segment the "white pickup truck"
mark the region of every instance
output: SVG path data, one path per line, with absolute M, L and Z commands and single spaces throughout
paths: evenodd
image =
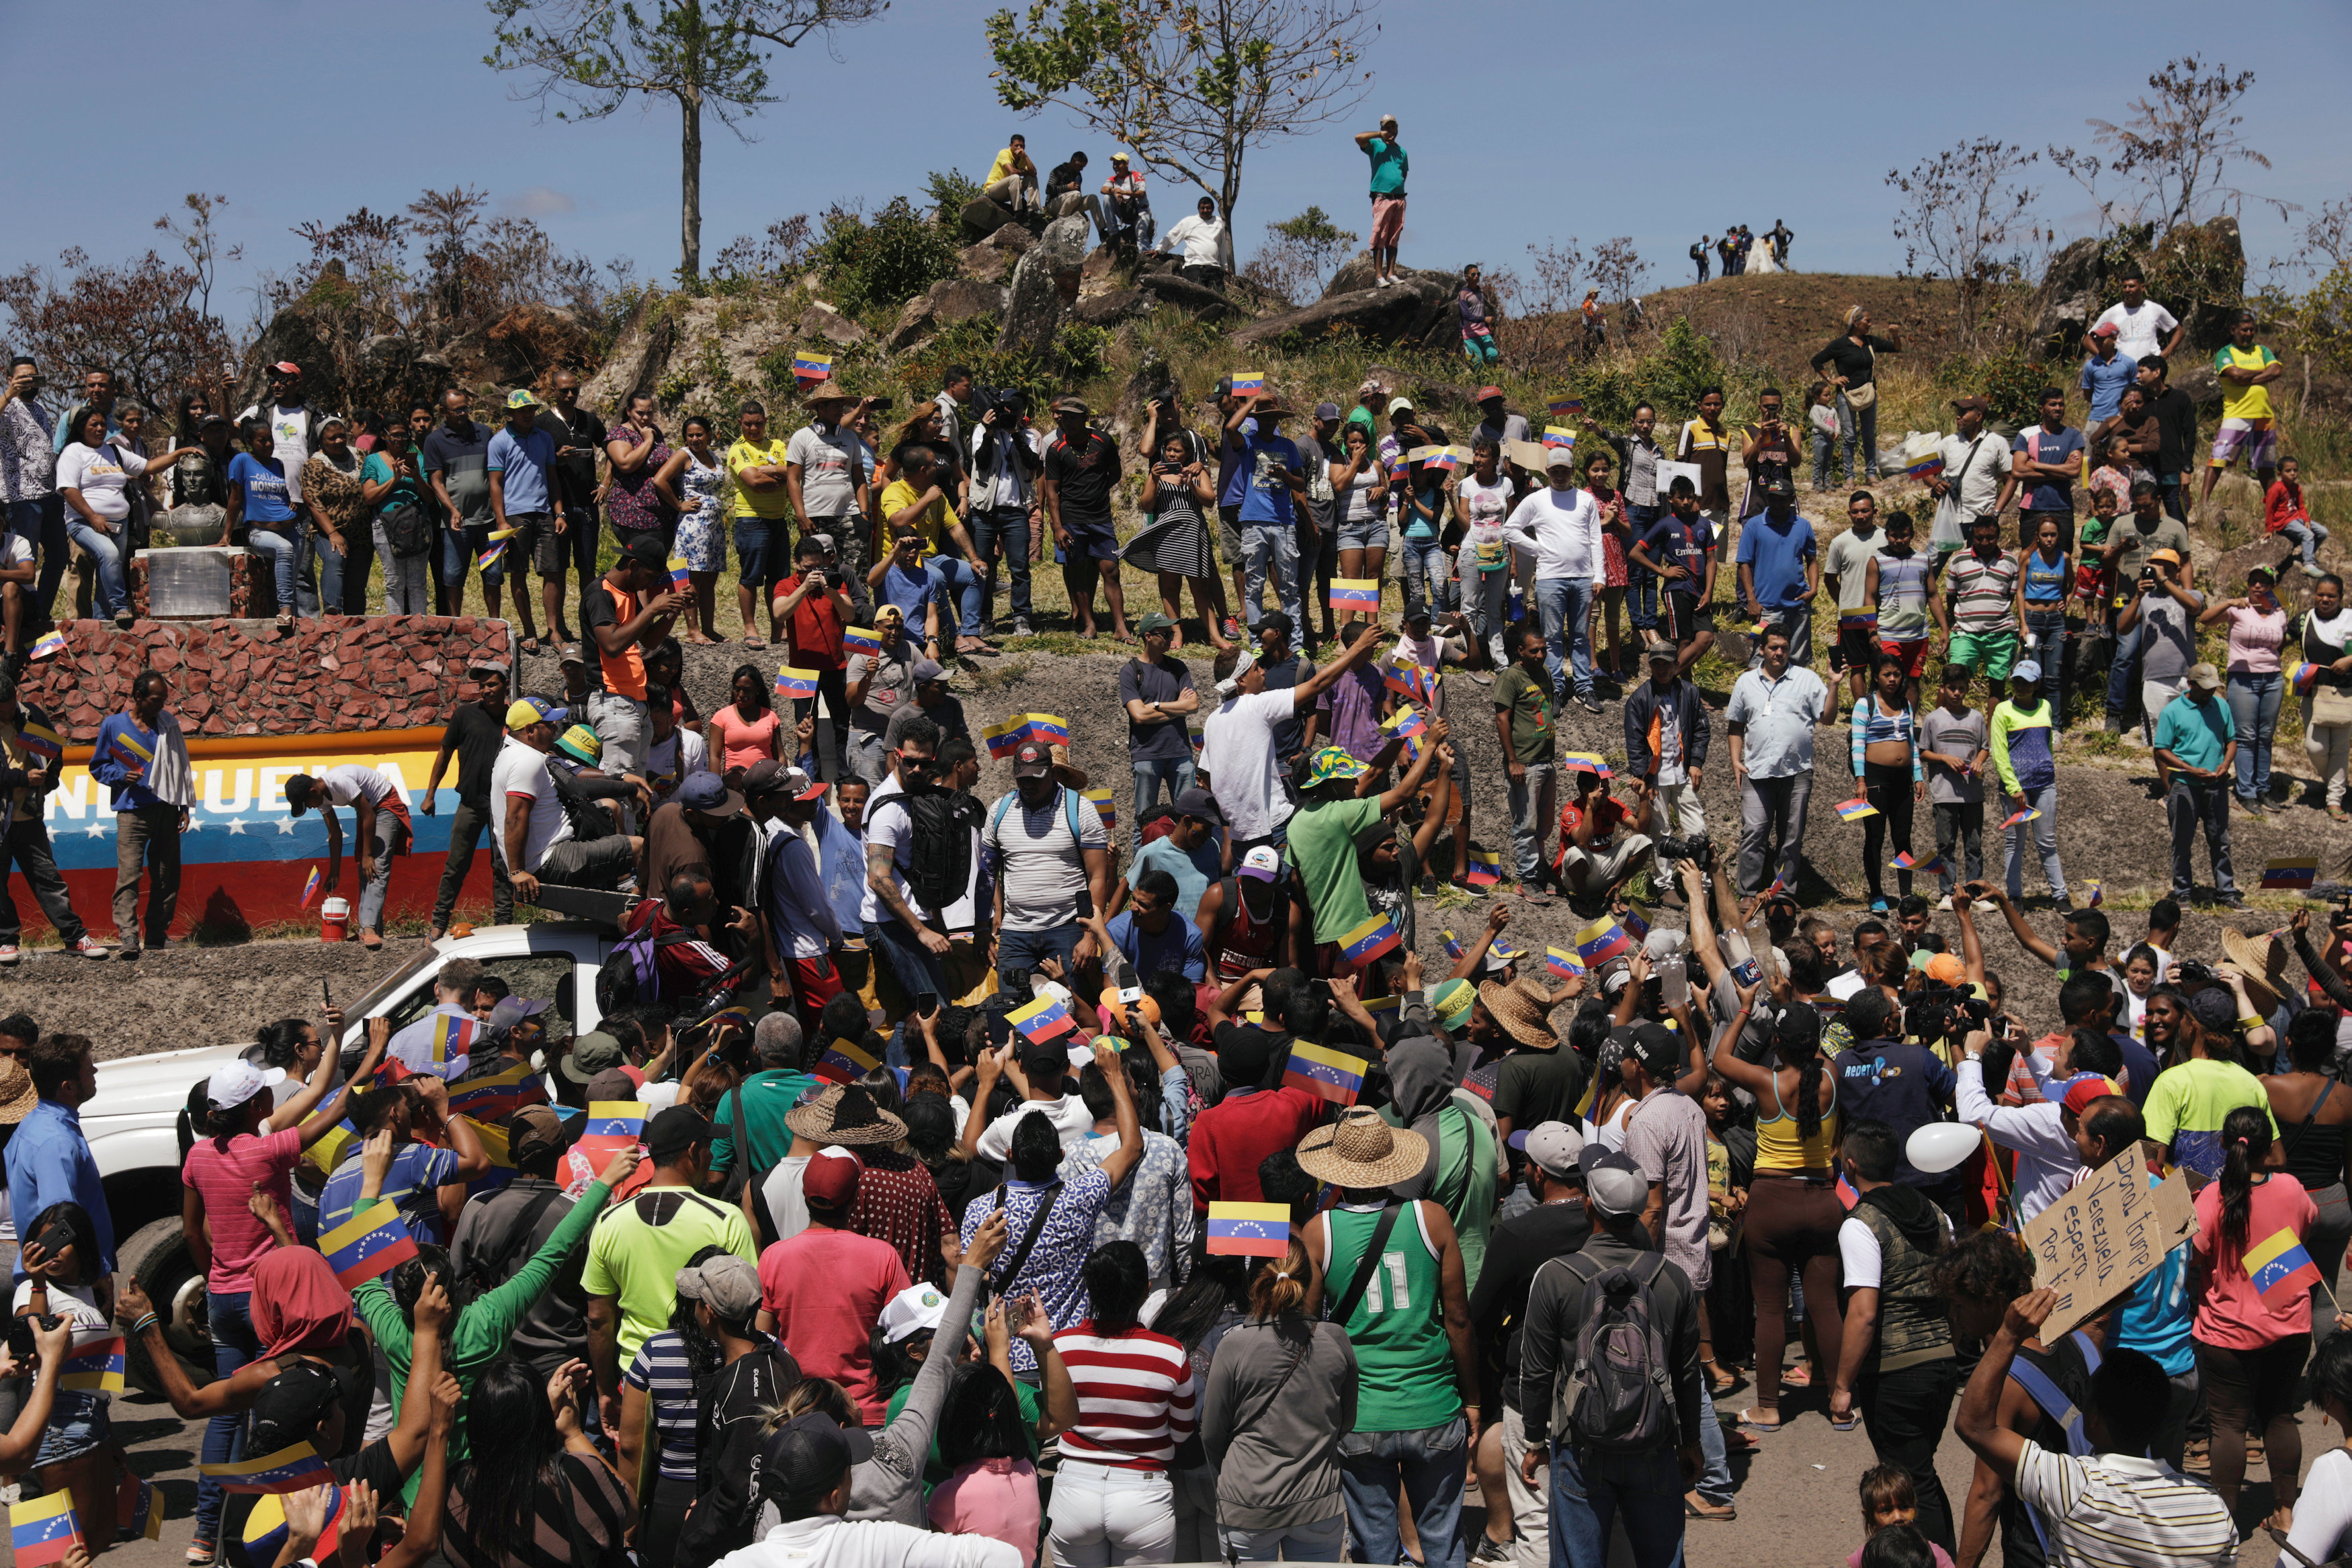
M 205 1281 L 188 1252 L 182 1233 L 182 1190 L 177 1123 L 193 1085 L 250 1047 L 247 1041 L 100 1061 L 96 1096 L 81 1107 L 80 1122 L 99 1166 L 116 1234 L 120 1271 L 138 1283 L 163 1315 L 168 1342 L 199 1382 L 213 1375 Z M 514 996 L 551 1000 L 564 1025 L 550 1027 L 555 1036 L 584 1034 L 602 1021 L 595 999 L 595 974 L 615 940 L 611 925 L 577 921 L 543 922 L 484 927 L 425 946 L 359 999 L 345 1005 L 344 1049 L 364 1043 L 366 1020 L 383 1015 L 397 1029 L 431 1009 L 436 972 L 448 958 L 473 958 L 507 983 Z M 133 1346 L 131 1373 L 145 1381 L 141 1352 Z

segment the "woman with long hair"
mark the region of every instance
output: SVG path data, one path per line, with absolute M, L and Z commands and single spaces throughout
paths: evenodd
M 1191 1359 L 1180 1341 L 1142 1325 L 1139 1315 L 1150 1285 L 1143 1251 L 1130 1241 L 1115 1241 L 1096 1249 L 1083 1267 L 1091 1315 L 1054 1337 L 1078 1393 L 1078 1422 L 1060 1437 L 1061 1461 L 1050 1504 L 1048 1539 L 1056 1563 L 1172 1562 L 1177 1526 L 1170 1471 L 1177 1448 L 1196 1427 L 1196 1391 Z
M 131 623 L 122 563 L 131 551 L 128 531 L 133 507 L 132 481 L 154 466 L 168 467 L 201 450 L 183 445 L 151 460 L 131 443 L 109 439 L 105 412 L 87 405 L 75 409 L 54 468 L 54 486 L 62 497 L 68 537 L 92 558 L 98 571 L 94 600 L 97 614 L 126 628 Z
M 1294 1238 L 1284 1258 L 1265 1262 L 1251 1280 L 1248 1320 L 1224 1335 L 1209 1370 L 1202 1418 L 1202 1443 L 1218 1476 L 1219 1546 L 1228 1562 L 1269 1562 L 1283 1558 L 1338 1562 L 1345 1524 L 1338 1453 L 1339 1438 L 1354 1427 L 1358 1375 L 1354 1354 L 1340 1324 L 1308 1319 L 1302 1311 L 1313 1273 L 1303 1246 Z
M 588 1384 L 588 1364 L 573 1358 L 543 1382 L 521 1361 L 505 1354 L 483 1368 L 467 1398 L 467 1429 L 499 1437 L 477 1447 L 459 1468 L 449 1496 L 443 1550 L 457 1568 L 588 1568 L 624 1562 L 624 1539 L 639 1521 L 638 1510 L 620 1479 L 579 1424 L 579 1391 Z
M 730 789 L 739 783 L 744 770 L 761 759 L 782 760 L 785 727 L 774 706 L 768 680 L 759 666 L 748 664 L 738 666 L 730 681 L 730 702 L 711 716 L 706 736 L 720 755 L 713 759 Z
M 1338 533 L 1338 576 L 1353 580 L 1381 580 L 1387 554 L 1389 474 L 1382 466 L 1372 434 L 1368 425 L 1351 423 L 1342 427 L 1341 440 L 1347 455 L 1346 482 L 1342 484 L 1342 469 L 1335 466 L 1331 479 L 1340 497 Z
M 931 1527 L 946 1533 L 983 1535 L 1003 1542 L 1028 1557 L 1034 1555 L 1043 1518 L 1029 1428 L 1013 1383 L 995 1364 L 969 1361 L 955 1367 L 948 1388 L 938 1448 L 948 1475 L 931 1492 L 926 1511 Z
M 2303 1184 L 2289 1171 L 2268 1168 L 2273 1142 L 2269 1108 L 2240 1106 L 2228 1113 L 2220 1134 L 2224 1165 L 2218 1178 L 2200 1190 L 2194 1202 L 2200 1228 L 2191 1242 L 2192 1341 L 2210 1416 L 2210 1473 L 2212 1485 L 2233 1511 L 2244 1475 L 2248 1426 L 2263 1432 L 2273 1495 L 2273 1523 L 2285 1523 L 2292 1512 L 2300 1472 L 2299 1380 L 2312 1339 L 2306 1283 L 2316 1271 L 2310 1260 L 2319 1212 Z
M 1170 620 L 1171 652 L 1182 647 L 1181 598 L 1188 582 L 1208 641 L 1220 653 L 1232 644 L 1223 633 L 1214 608 L 1218 592 L 1208 517 L 1217 500 L 1213 475 L 1192 451 L 1188 431 L 1168 431 L 1149 468 L 1150 486 L 1142 500 L 1147 523 L 1120 551 L 1123 564 L 1157 577 L 1161 612 Z
M 2352 1246 L 2352 1202 L 2347 1202 L 2347 1157 L 2352 1157 L 2352 1089 L 2339 1098 L 2334 1092 L 2343 1085 L 2333 1072 L 2338 1019 L 2325 1008 L 2307 1008 L 2294 1018 L 2286 1033 L 2290 1071 L 2261 1076 L 2280 1135 L 2284 1169 L 2303 1186 L 2317 1211 L 2305 1247 L 2319 1273 L 2311 1289 L 2311 1331 L 2315 1343 L 2334 1332 L 2336 1285 L 2347 1246 Z
M 1821 1016 L 1801 1002 L 1782 1014 L 1773 1031 L 1774 1058 L 1770 1065 L 1751 1063 L 1719 1047 L 1731 1030 L 1719 1036 L 1710 1066 L 1735 1087 L 1746 1089 L 1758 1102 L 1755 1166 L 1745 1209 L 1745 1233 L 1756 1303 L 1756 1385 L 1754 1407 L 1738 1413 L 1743 1430 L 1768 1435 L 1780 1430 L 1779 1401 L 1791 1276 L 1801 1279 L 1805 1312 L 1814 1345 L 1833 1350 L 1843 1342 L 1837 1232 L 1845 1214 L 1835 1189 L 1838 1130 L 1835 1081 L 1822 1057 Z M 1784 1379 L 1793 1386 L 1810 1386 L 1816 1377 L 1811 1373 Z
M 18 1222 L 25 1240 L 17 1266 L 27 1276 L 16 1286 L 11 1314 L 19 1319 L 59 1314 L 76 1333 L 106 1328 L 109 1319 L 98 1302 L 95 1283 L 101 1274 L 96 1229 L 88 1212 L 79 1203 L 60 1202 Z M 33 1477 L 43 1492 L 71 1491 L 77 1513 L 85 1518 L 111 1517 L 114 1476 L 110 1395 L 103 1392 L 58 1391 L 38 1446 L 31 1457 Z M 35 1238 L 60 1237 L 47 1246 Z
M 2264 810 L 2284 810 L 2286 806 L 2271 800 L 2273 745 L 2284 691 L 2282 652 L 2286 643 L 2288 618 L 2275 592 L 2275 574 L 2265 567 L 2248 570 L 2244 595 L 2227 599 L 2210 598 L 2198 618 L 2200 626 L 2226 621 L 2227 697 L 2236 734 L 2235 791 L 2240 807 L 2250 813 Z
M 1881 653 L 1873 664 L 1871 690 L 1850 710 L 1850 759 L 1856 785 L 1877 812 L 1864 820 L 1864 865 L 1873 914 L 1885 915 L 1891 907 L 1882 887 L 1883 868 L 1890 831 L 1894 848 L 1906 854 L 1911 851 L 1914 806 L 1925 802 L 1927 788 L 1917 716 L 1908 695 L 1908 680 L 1904 661 Z M 1897 870 L 1897 894 L 1910 894 L 1913 873 Z
M 730 481 L 724 455 L 714 448 L 715 425 L 709 418 L 698 414 L 688 416 L 680 426 L 683 444 L 666 460 L 650 481 L 665 505 L 680 516 L 673 549 L 687 561 L 693 604 L 685 624 L 685 641 L 698 646 L 715 646 L 722 641 L 715 632 L 715 585 L 726 563 L 725 496 Z M 745 616 L 746 636 L 751 635 L 751 619 Z

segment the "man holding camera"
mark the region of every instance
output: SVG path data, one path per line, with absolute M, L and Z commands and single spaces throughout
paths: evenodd
M 967 459 L 969 507 L 965 519 L 977 553 L 972 564 L 982 577 L 982 635 L 995 635 L 993 614 L 997 563 L 1001 558 L 1009 564 L 1013 636 L 1029 636 L 1032 599 L 1030 566 L 1037 536 L 1031 520 L 1037 503 L 1035 483 L 1043 469 L 1036 436 L 1027 419 L 1025 393 L 1011 388 L 974 393 L 979 417 L 971 429 Z
M 2131 488 L 2131 515 L 2126 525 L 2112 528 L 2102 564 L 2114 574 L 2119 615 L 2110 665 L 2106 706 L 2106 733 L 2122 736 L 2132 670 L 2139 664 L 2147 633 L 2127 609 L 2135 582 L 2142 594 L 2150 585 L 2147 567 L 2158 551 L 2169 553 L 2180 566 L 2179 576 L 2181 588 L 2194 588 L 2194 569 L 2186 526 L 2162 512 L 2162 490 L 2153 480 L 2139 480 Z M 2146 706 L 2144 724 L 2151 723 L 2160 704 Z
M 2148 555 L 2131 591 L 2134 595 L 2116 618 L 2119 635 L 2137 634 L 2141 670 L 2144 735 L 2152 745 L 2154 727 L 2166 706 L 2181 694 L 2189 667 L 2197 661 L 2198 622 L 2206 601 L 2205 596 L 2186 586 L 2187 562 L 2182 553 L 2166 548 Z M 2159 760 L 2159 785 L 2169 778 Z

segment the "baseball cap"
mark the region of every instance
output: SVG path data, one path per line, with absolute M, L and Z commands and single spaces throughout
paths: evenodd
M 1580 1176 L 1580 1159 L 1585 1145 L 1583 1135 L 1578 1128 L 1562 1122 L 1551 1121 L 1538 1124 L 1527 1134 L 1523 1150 L 1531 1161 L 1553 1176 L 1567 1177 Z
M 257 1093 L 285 1081 L 287 1074 L 284 1069 L 261 1067 L 240 1058 L 212 1074 L 206 1083 L 206 1099 L 211 1105 L 221 1110 L 232 1109 L 247 1103 Z
M 1580 1151 L 1579 1166 L 1583 1176 L 1588 1207 L 1601 1217 L 1624 1218 L 1640 1214 L 1647 1200 L 1649 1184 L 1640 1166 L 1631 1157 L 1596 1143 L 1588 1145 Z
M 1056 414 L 1074 414 L 1084 416 L 1090 415 L 1090 409 L 1083 399 L 1072 395 L 1056 400 L 1053 406 L 1053 412 Z
M 1551 447 L 1547 450 L 1546 462 L 1546 471 L 1563 468 L 1573 472 L 1576 467 L 1576 456 L 1572 447 Z
M 640 1085 L 626 1068 L 617 1065 L 604 1068 L 590 1076 L 586 1082 L 585 1097 L 592 1103 L 603 1102 L 633 1101 L 638 1098 Z
M 1259 845 L 1247 852 L 1239 869 L 1240 875 L 1268 882 L 1278 880 L 1283 867 L 1280 853 L 1270 846 Z
M 2102 322 L 2093 327 L 2090 335 L 2094 337 L 2119 337 L 2119 329 L 2116 324 L 2110 322 Z
M 2042 678 L 2043 673 L 2038 662 L 2031 659 L 2019 663 L 2011 673 L 2011 680 L 2026 682 L 2031 685 L 2038 685 Z
M 574 1042 L 569 1060 L 575 1082 L 585 1082 L 598 1072 L 620 1066 L 625 1056 L 618 1038 L 598 1030 L 582 1037 Z
M 299 375 L 300 371 L 299 365 L 289 361 L 283 361 L 274 363 L 270 369 L 289 374 Z
M 855 1200 L 863 1169 L 856 1156 L 840 1145 L 827 1145 L 810 1160 L 803 1173 L 803 1194 L 808 1204 L 830 1209 L 845 1209 Z
M 577 643 L 566 643 L 562 645 L 559 651 L 559 664 L 586 666 L 587 661 L 581 645 Z
M 2211 985 L 2192 994 L 2188 1000 L 2189 1010 L 2200 1025 L 2216 1032 L 2229 1031 L 2233 1029 L 2239 1011 L 2232 992 L 2218 985 Z
M 1663 659 L 1670 663 L 1678 662 L 1679 651 L 1674 643 L 1662 639 L 1650 642 L 1646 649 L 1646 657 L 1649 662 L 1656 662 Z
M 280 1371 L 257 1392 L 249 1406 L 252 1439 L 270 1442 L 269 1453 L 312 1437 L 341 1396 L 341 1387 L 331 1372 L 316 1364 L 289 1357 L 279 1363 Z
M 2168 548 L 2151 551 L 2147 559 L 2149 564 L 2162 562 L 2176 565 L 2181 564 L 2181 558 L 2179 552 Z
M 574 725 L 564 730 L 556 742 L 556 748 L 570 757 L 588 766 L 595 766 L 601 761 L 602 743 L 594 730 L 585 725 Z
M 673 1105 L 657 1113 L 647 1124 L 645 1140 L 648 1155 L 656 1165 L 675 1160 L 697 1144 L 707 1143 L 713 1136 L 710 1122 L 688 1106 Z
M 1050 747 L 1044 743 L 1029 741 L 1016 747 L 1013 757 L 1013 775 L 1016 779 L 1050 777 L 1053 766 Z
M 885 1343 L 897 1343 L 919 1333 L 936 1330 L 945 1317 L 946 1298 L 934 1285 L 917 1284 L 901 1291 L 882 1306 L 877 1320 Z
M 509 996 L 497 1002 L 485 1020 L 486 1026 L 494 1032 L 502 1033 L 509 1032 L 522 1020 L 544 1013 L 552 1005 L 550 1001 Z
M 1634 1030 L 1629 1051 L 1639 1061 L 1652 1079 L 1663 1082 L 1676 1076 L 1685 1056 L 1680 1035 L 1662 1024 L 1653 1022 L 1643 1024 Z
M 1341 417 L 1342 412 L 1338 403 L 1327 401 L 1317 402 L 1314 411 L 1314 418 L 1318 421 L 1336 420 Z
M 626 542 L 620 552 L 622 558 L 631 563 L 666 571 L 668 549 L 658 536 L 649 534 Z
M 540 400 L 527 389 L 518 388 L 511 392 L 507 398 L 505 406 L 509 410 L 541 407 Z
M 1223 813 L 1213 796 L 1205 789 L 1192 788 L 1179 794 L 1174 803 L 1174 810 L 1179 818 L 1192 818 L 1214 824 L 1223 822 Z
M 903 622 L 905 618 L 903 610 L 894 603 L 886 603 L 876 606 L 875 614 L 877 627 L 882 620 Z
M 1413 405 L 1406 399 L 1401 396 L 1391 399 L 1385 411 L 1391 415 L 1400 412 L 1413 412 Z
M 2069 1082 L 2062 1100 L 2063 1108 L 2079 1118 L 2091 1102 L 2101 1098 L 2122 1095 L 2124 1092 L 2112 1079 L 2103 1074 L 2084 1073 L 2075 1077 Z
M 940 681 L 947 679 L 947 672 L 936 662 L 926 658 L 918 660 L 912 664 L 910 672 L 911 679 L 918 684 Z
M 1957 411 L 1989 412 L 1990 405 L 1988 400 L 1980 396 L 1972 395 L 1952 400 L 1950 406 Z
M 509 1147 L 511 1155 L 518 1159 L 541 1150 L 564 1148 L 567 1142 L 561 1118 L 547 1105 L 532 1104 L 519 1109 L 509 1117 Z
M 1428 1000 L 1433 1014 L 1439 1026 L 1450 1031 L 1459 1029 L 1468 1017 L 1476 998 L 1476 989 L 1467 979 L 1451 977 L 1430 991 Z
M 772 758 L 762 758 L 746 769 L 740 781 L 740 792 L 748 800 L 779 792 L 794 787 L 784 767 Z
M 737 1323 L 751 1316 L 761 1303 L 761 1287 L 755 1266 L 734 1253 L 720 1253 L 699 1264 L 680 1269 L 675 1278 L 676 1293 L 680 1298 L 698 1301 L 709 1306 L 720 1319 Z
M 1157 632 L 1172 631 L 1174 622 L 1167 616 L 1160 612 L 1151 612 L 1138 619 L 1134 625 L 1137 635 L 1147 635 Z
M 768 1438 L 761 1454 L 761 1488 L 769 1496 L 794 1496 L 830 1491 L 855 1465 L 872 1458 L 873 1438 L 863 1427 L 844 1428 L 824 1413 L 812 1411 L 787 1421 Z
M 811 779 L 797 768 L 786 770 L 794 779 L 794 800 L 801 801 L 821 800 L 831 787 L 826 781 Z
M 1962 984 L 1967 978 L 1965 966 L 1959 958 L 1948 952 L 1930 955 L 1925 969 L 1927 978 L 1935 983 L 1956 986 Z
M 1475 393 L 1473 402 L 1483 402 L 1489 400 L 1501 400 L 1505 394 L 1500 387 L 1489 384 L 1480 387 Z
M 1129 162 L 1129 155 L 1123 152 L 1114 152 L 1110 156 L 1110 161 L 1115 163 L 1124 163 Z
M 2210 663 L 2200 663 L 2190 667 L 2186 675 L 2189 685 L 2201 690 L 2211 691 L 2220 689 L 2223 683 L 2221 675 L 2213 664 Z
M 718 817 L 732 816 L 741 809 L 743 802 L 741 794 L 729 789 L 722 776 L 709 772 L 691 774 L 677 789 L 673 798 L 681 807 Z

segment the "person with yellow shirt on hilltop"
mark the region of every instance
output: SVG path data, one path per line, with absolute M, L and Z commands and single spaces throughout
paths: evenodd
M 791 574 L 793 510 L 788 486 L 789 443 L 770 435 L 764 404 L 748 400 L 739 410 L 739 436 L 727 449 L 723 465 L 733 480 L 732 529 L 739 558 L 739 609 L 742 612 L 746 646 L 765 646 L 751 632 L 753 606 L 772 601 L 776 585 Z
M 2284 372 L 2273 350 L 2253 341 L 2258 317 L 2251 308 L 2237 311 L 2232 329 L 2232 340 L 2216 352 L 2214 366 L 2222 392 L 2222 420 L 2212 446 L 2200 505 L 2208 503 L 2221 474 L 2243 455 L 2265 492 L 2275 476 L 2278 446 L 2273 407 L 2268 387 Z
M 1017 132 L 1010 138 L 1009 145 L 997 154 L 982 184 L 982 195 L 1012 208 L 1015 214 L 1039 211 L 1038 173 L 1025 151 L 1025 138 Z
M 1723 420 L 1725 398 L 1720 386 L 1707 386 L 1700 393 L 1697 416 L 1683 424 L 1676 448 L 1675 462 L 1696 465 L 1699 469 L 1698 497 L 1701 513 L 1720 539 L 1728 527 L 1730 505 L 1727 484 L 1727 466 L 1731 456 L 1741 449 L 1745 442 Z
M 992 656 L 998 652 L 979 634 L 986 598 L 984 583 L 970 564 L 979 552 L 948 497 L 942 481 L 952 479 L 952 471 L 941 465 L 940 455 L 923 445 L 908 445 L 898 453 L 898 477 L 884 488 L 879 507 L 895 553 L 898 541 L 912 535 L 942 617 L 960 601 L 960 633 L 954 645 L 957 654 Z

